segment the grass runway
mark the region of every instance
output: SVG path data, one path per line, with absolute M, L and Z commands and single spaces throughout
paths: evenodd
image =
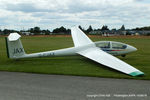
M 148 80 L 150 79 L 150 37 L 140 37 L 136 38 L 131 36 L 129 37 L 107 37 L 91 36 L 93 37 L 89 37 L 94 41 L 101 41 L 105 40 L 112 41 L 116 41 L 126 43 L 134 46 L 139 50 L 128 55 L 124 58 L 118 56 L 120 59 L 130 64 L 136 68 L 144 72 L 146 76 L 138 77 L 133 77 L 111 69 L 103 66 L 95 62 L 81 56 L 77 56 L 57 57 L 35 58 L 33 58 L 16 60 L 8 59 L 6 54 L 5 37 L 0 37 L 0 71 L 4 71 L 23 72 L 35 73 L 50 74 L 68 75 L 85 76 L 101 77 L 116 78 L 141 79 Z M 36 37 L 29 36 L 25 36 L 21 38 L 26 53 L 33 53 L 52 50 L 65 48 L 74 46 L 73 45 L 72 38 L 69 36 L 62 36 L 46 37 L 34 36 Z

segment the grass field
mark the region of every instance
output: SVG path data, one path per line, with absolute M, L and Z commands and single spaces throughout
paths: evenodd
M 6 54 L 5 39 L 4 37 L 0 37 L 0 71 L 5 71 L 26 72 L 34 73 L 53 74 L 69 75 L 86 76 L 102 77 L 117 78 L 123 78 L 140 79 L 144 79 L 149 80 L 150 78 L 150 37 L 137 37 L 139 38 L 131 37 L 92 37 L 90 38 L 94 41 L 98 41 L 107 40 L 123 42 L 134 46 L 139 50 L 135 52 L 128 55 L 124 58 L 123 57 L 119 57 L 119 58 L 128 63 L 132 65 L 136 68 L 144 72 L 146 76 L 140 77 L 132 77 L 108 68 L 90 60 L 80 56 L 61 57 L 43 58 L 38 58 L 14 60 L 8 59 Z M 60 37 L 22 37 L 22 42 L 25 49 L 26 53 L 32 53 L 36 52 L 47 51 L 57 49 L 65 48 L 73 46 L 73 43 L 71 37 L 63 37 L 58 36 Z

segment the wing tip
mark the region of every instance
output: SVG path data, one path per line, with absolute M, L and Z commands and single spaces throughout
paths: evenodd
M 144 76 L 144 73 L 140 71 L 137 71 L 129 73 L 129 75 L 134 76 Z

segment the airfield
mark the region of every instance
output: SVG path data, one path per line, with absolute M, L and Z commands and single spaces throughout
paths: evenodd
M 94 41 L 116 41 L 126 43 L 135 47 L 139 50 L 128 55 L 124 58 L 118 56 L 118 58 L 128 63 L 145 73 L 145 76 L 139 77 L 132 77 L 106 67 L 99 64 L 95 62 L 80 56 L 57 57 L 51 57 L 53 58 L 48 57 L 44 58 L 35 58 L 25 59 L 15 60 L 9 59 L 7 58 L 5 42 L 5 37 L 0 37 L 0 71 L 20 72 L 35 73 L 49 74 L 60 75 L 66 75 L 81 76 L 85 76 L 109 78 L 117 78 L 136 79 L 149 80 L 150 78 L 150 45 L 150 37 L 142 36 L 125 36 L 109 37 L 105 37 L 97 36 L 94 35 L 89 37 Z M 23 36 L 21 39 L 26 53 L 33 53 L 52 50 L 70 47 L 72 46 L 73 48 L 73 44 L 71 36 L 59 35 L 54 36 L 56 35 L 52 36 Z

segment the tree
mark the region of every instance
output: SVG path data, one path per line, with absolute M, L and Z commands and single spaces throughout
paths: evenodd
M 56 34 L 67 34 L 71 33 L 71 30 L 67 29 L 62 26 L 59 28 L 57 28 L 53 30 L 53 33 Z
M 62 25 L 59 29 L 60 33 L 63 32 L 61 33 L 66 33 L 67 32 L 66 27 L 65 29 Z
M 123 24 L 120 29 L 121 31 L 125 31 L 125 26 Z
M 31 28 L 28 30 L 30 33 L 34 33 L 35 35 L 39 35 L 41 32 L 40 27 L 33 27 L 35 28 Z
M 112 31 L 116 31 L 118 29 L 114 28 L 113 27 Z
M 51 32 L 47 29 L 48 30 L 43 30 L 40 32 L 45 33 L 45 35 L 50 35 Z
M 108 26 L 104 25 L 103 25 L 101 29 L 101 31 L 109 30 Z
M 138 27 L 132 30 L 141 30 L 139 31 L 145 30 L 150 31 L 150 26 L 146 26 L 148 27 L 144 27 L 138 28 Z
M 91 24 L 88 29 L 85 31 L 88 33 L 92 31 L 93 31 Z
M 9 30 L 8 29 L 4 29 L 3 32 L 4 35 L 8 35 L 9 34 Z
M 14 30 L 4 29 L 3 32 L 4 35 L 8 35 L 8 34 L 16 32 L 19 33 L 18 31 Z
M 41 32 L 40 27 L 34 27 L 34 30 L 33 28 L 35 35 L 39 35 Z
M 2 30 L 0 28 L 0 35 L 2 35 Z
M 31 27 L 28 31 L 31 33 L 34 33 L 34 29 L 32 28 Z
M 71 30 L 69 29 L 68 28 L 66 34 L 71 34 Z

